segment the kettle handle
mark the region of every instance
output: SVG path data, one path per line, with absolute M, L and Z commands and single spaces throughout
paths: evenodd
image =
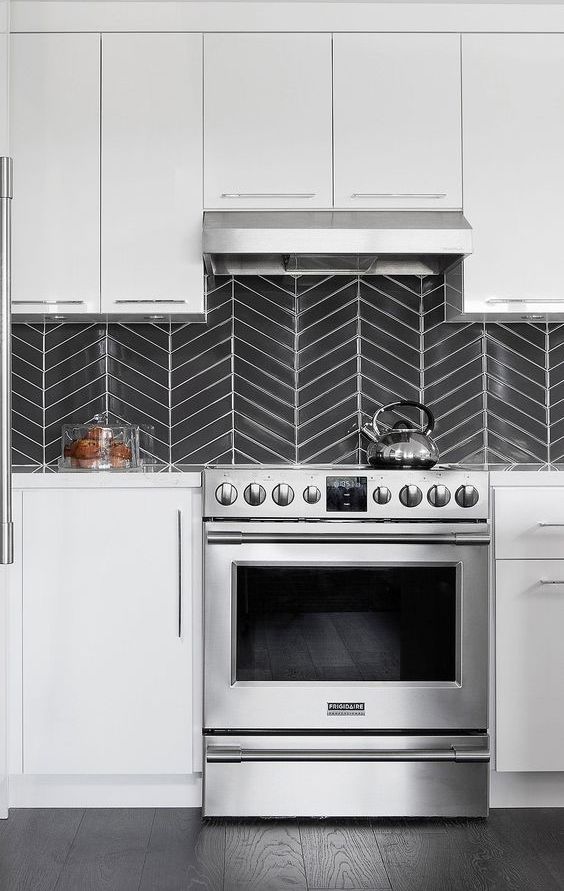
M 432 433 L 435 426 L 435 417 L 429 408 L 423 404 L 415 401 L 405 400 L 392 403 L 386 405 L 377 410 L 373 418 L 373 429 L 378 435 L 378 419 L 381 414 L 387 411 L 404 406 L 413 407 L 417 408 L 425 414 L 427 419 L 427 425 L 425 429 L 419 428 L 404 428 L 405 432 L 422 432 L 424 436 Z M 384 425 L 389 429 L 388 425 Z

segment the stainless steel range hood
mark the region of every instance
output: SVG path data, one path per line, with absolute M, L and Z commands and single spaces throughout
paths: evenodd
M 204 213 L 203 249 L 206 272 L 213 275 L 235 274 L 242 275 L 322 275 L 343 274 L 428 275 L 442 272 L 472 252 L 472 229 L 460 211 L 247 211 L 213 212 Z

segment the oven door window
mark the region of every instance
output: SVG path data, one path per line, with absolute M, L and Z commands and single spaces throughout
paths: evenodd
M 455 564 L 331 566 L 235 564 L 234 569 L 234 681 L 363 681 L 452 682 L 457 680 L 457 630 L 459 626 L 459 566 Z

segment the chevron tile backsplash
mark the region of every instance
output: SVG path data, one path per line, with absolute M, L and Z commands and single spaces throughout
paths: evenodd
M 364 460 L 357 428 L 381 405 L 401 397 L 423 401 L 433 409 L 438 421 L 436 434 L 443 461 L 457 462 L 542 465 L 564 461 L 564 325 L 444 322 L 442 278 L 332 277 L 222 278 L 208 299 L 208 322 L 181 325 L 111 324 L 14 325 L 13 332 L 13 464 L 53 468 L 58 458 L 61 423 L 85 421 L 104 409 L 112 418 L 140 424 L 145 457 L 164 466 L 221 463 L 354 463 Z

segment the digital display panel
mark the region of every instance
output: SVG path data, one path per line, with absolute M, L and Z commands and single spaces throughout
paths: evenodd
M 356 476 L 352 477 L 331 476 L 326 478 L 326 498 L 327 512 L 367 512 L 367 477 Z

